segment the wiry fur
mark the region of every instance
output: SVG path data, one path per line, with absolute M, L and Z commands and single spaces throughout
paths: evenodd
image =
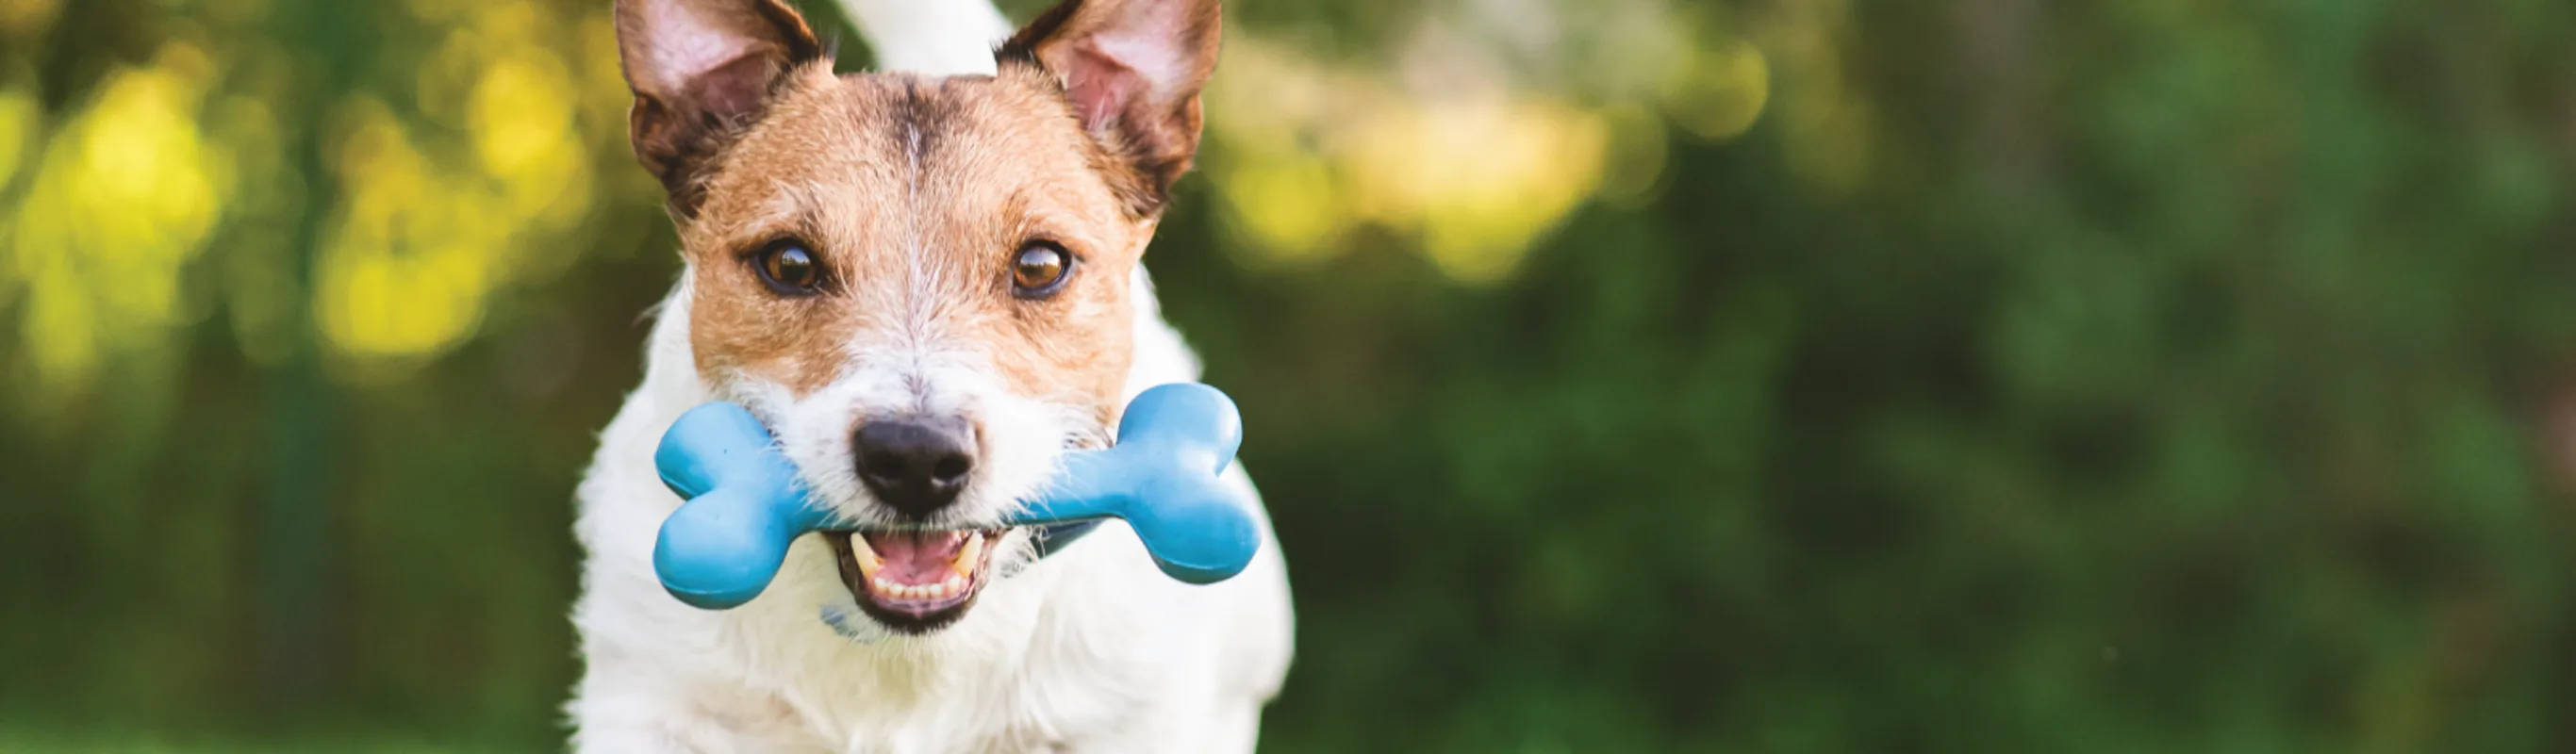
M 576 534 L 587 550 L 583 596 L 573 613 L 589 668 L 569 706 L 578 750 L 603 752 L 726 751 L 949 752 L 986 751 L 1218 752 L 1250 750 L 1261 704 L 1276 692 L 1290 654 L 1284 568 L 1271 541 L 1244 575 L 1217 585 L 1193 588 L 1156 572 L 1132 535 L 1116 524 L 992 584 L 964 620 L 925 636 L 890 635 L 867 624 L 838 578 L 830 552 L 812 537 L 798 542 L 771 590 L 743 608 L 715 613 L 685 606 L 662 592 L 650 568 L 650 548 L 661 521 L 681 502 L 658 483 L 649 456 L 661 433 L 680 412 L 716 396 L 690 366 L 686 286 L 671 295 L 651 334 L 646 379 L 605 431 L 601 451 L 582 487 Z M 1126 391 L 1196 377 L 1197 367 L 1177 335 L 1145 304 L 1136 322 L 1137 356 Z M 827 614 L 839 615 L 850 636 L 823 622 Z M 1228 478 L 1249 486 L 1239 469 Z
M 967 528 L 995 521 L 1047 479 L 1067 446 L 1102 443 L 1126 399 L 1150 385 L 1197 378 L 1197 363 L 1161 316 L 1138 259 L 1158 213 L 1124 190 L 1196 143 L 1195 81 L 1187 82 L 1187 128 L 1147 116 L 1183 113 L 1172 86 L 1128 77 L 1127 124 L 1090 119 L 1044 66 L 1008 65 L 994 77 L 836 76 L 805 52 L 810 33 L 774 0 L 625 0 L 618 28 L 639 102 L 633 134 L 641 159 L 670 185 L 689 269 L 664 303 L 650 336 L 646 380 L 610 424 L 580 493 L 576 535 L 589 553 L 575 619 L 588 669 L 568 707 L 580 751 L 1204 752 L 1249 750 L 1261 705 L 1276 692 L 1289 659 L 1290 621 L 1284 569 L 1273 540 L 1244 574 L 1216 586 L 1185 586 L 1157 572 L 1130 531 L 1115 523 L 1041 560 L 1022 531 L 999 543 L 981 593 L 957 622 L 924 634 L 895 632 L 861 611 L 825 542 L 804 537 L 763 596 L 729 612 L 691 609 L 660 590 L 649 559 L 658 526 L 682 502 L 659 483 L 650 459 L 661 434 L 681 412 L 711 399 L 739 401 L 768 423 L 814 495 L 855 521 L 891 521 L 852 472 L 851 429 L 878 416 L 904 413 L 967 416 L 978 428 L 981 456 L 960 500 L 929 523 Z M 835 275 L 819 295 L 786 298 L 761 288 L 742 254 L 785 236 L 810 244 Z M 1012 298 L 1001 260 L 1026 237 L 1061 243 L 1082 261 L 1064 293 L 1040 302 Z M 1204 7 L 1205 37 L 1182 42 L 1213 60 L 1213 0 L 1094 0 L 1093 5 Z M 1151 163 L 1117 160 L 1122 132 L 1159 145 Z

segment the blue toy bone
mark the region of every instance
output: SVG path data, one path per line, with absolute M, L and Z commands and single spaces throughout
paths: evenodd
M 1219 390 L 1195 382 L 1152 387 L 1128 403 L 1114 448 L 1066 453 L 1062 470 L 1044 492 L 1002 523 L 1015 526 L 1059 524 L 1115 517 L 1127 521 L 1160 569 L 1175 579 L 1200 585 L 1225 580 L 1245 569 L 1261 544 L 1253 503 L 1242 488 L 1219 480 L 1241 443 L 1240 416 L 1233 402 Z M 739 606 L 761 593 L 779 571 L 792 540 L 811 531 L 854 528 L 807 498 L 792 464 L 778 452 L 767 429 L 742 406 L 718 401 L 689 410 L 668 429 L 654 457 L 664 484 L 687 500 L 662 526 L 654 551 L 655 570 L 666 590 L 687 604 L 711 610 Z

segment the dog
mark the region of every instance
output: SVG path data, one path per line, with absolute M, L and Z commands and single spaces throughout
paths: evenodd
M 1217 0 L 1066 0 L 999 45 L 991 75 L 834 74 L 830 50 L 783 0 L 616 0 L 619 58 L 634 95 L 629 136 L 640 163 L 663 185 L 686 265 L 650 330 L 644 379 L 608 426 L 578 494 L 577 539 L 586 551 L 581 595 L 571 612 L 587 667 L 566 707 L 577 751 L 1220 752 L 1252 749 L 1262 706 L 1278 691 L 1291 657 L 1292 618 L 1285 567 L 1265 517 L 1262 554 L 1237 578 L 1197 587 L 1162 576 L 1124 525 L 1106 521 L 1086 535 L 996 524 L 1048 479 L 1063 451 L 1107 445 L 1124 400 L 1151 385 L 1196 379 L 1196 359 L 1162 318 L 1140 258 L 1198 145 L 1200 89 L 1214 69 L 1220 24 Z M 766 422 L 812 496 L 861 529 L 802 537 L 767 592 L 736 610 L 689 608 L 660 589 L 650 558 L 659 525 L 682 501 L 659 482 L 651 458 L 661 434 L 683 411 L 710 400 L 735 400 Z M 1226 478 L 1251 490 L 1238 465 Z

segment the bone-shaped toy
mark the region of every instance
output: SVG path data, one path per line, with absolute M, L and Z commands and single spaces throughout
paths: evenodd
M 1068 452 L 1052 484 L 1002 524 L 1015 526 L 1057 524 L 1114 517 L 1126 520 L 1157 565 L 1174 579 L 1202 585 L 1230 578 L 1247 566 L 1261 544 L 1254 504 L 1242 490 L 1219 480 L 1241 443 L 1240 415 L 1232 401 L 1217 389 L 1198 383 L 1173 383 L 1150 388 L 1131 400 L 1121 420 L 1116 446 L 1102 450 Z M 774 579 L 794 538 L 818 530 L 853 528 L 808 499 L 792 464 L 778 452 L 766 427 L 740 405 L 717 401 L 687 411 L 667 431 L 654 457 L 664 484 L 688 501 L 664 521 L 654 551 L 654 567 L 665 589 L 685 603 L 708 609 L 727 609 L 750 601 Z

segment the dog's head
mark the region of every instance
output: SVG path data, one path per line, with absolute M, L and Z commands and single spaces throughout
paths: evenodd
M 635 97 L 629 131 L 638 158 L 665 186 L 688 260 L 684 294 L 696 370 L 718 395 L 745 403 L 768 422 L 812 490 L 866 530 L 828 534 L 850 591 L 870 617 L 901 632 L 932 631 L 962 616 L 1001 561 L 1024 556 L 1029 535 L 993 525 L 1044 481 L 1064 448 L 1105 443 L 1132 359 L 1135 270 L 1173 183 L 1190 165 L 1200 130 L 1199 90 L 1214 66 L 1219 26 L 1217 0 L 1067 0 L 1000 47 L 996 76 L 834 75 L 826 47 L 781 0 L 618 0 L 615 19 L 623 65 Z

